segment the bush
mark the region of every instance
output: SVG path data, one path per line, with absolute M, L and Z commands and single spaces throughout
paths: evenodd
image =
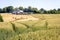
M 3 19 L 1 15 L 0 16 L 0 22 L 3 22 Z

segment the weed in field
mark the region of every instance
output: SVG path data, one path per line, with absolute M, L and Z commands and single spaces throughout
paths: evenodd
M 16 33 L 16 29 L 15 24 L 11 23 L 13 29 Z
M 46 29 L 48 29 L 48 23 L 46 19 L 45 24 Z

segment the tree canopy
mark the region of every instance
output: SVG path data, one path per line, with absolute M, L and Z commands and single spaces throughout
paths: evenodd
M 24 8 L 21 6 L 17 8 L 19 8 L 19 9 L 24 11 L 25 12 L 29 12 L 38 13 L 49 14 L 60 14 L 60 8 L 56 9 L 48 10 L 43 9 L 45 8 L 41 8 L 39 11 L 37 8 L 29 6 L 28 8 Z M 15 8 L 12 6 L 7 6 L 9 7 L 0 8 L 0 13 L 11 13 Z

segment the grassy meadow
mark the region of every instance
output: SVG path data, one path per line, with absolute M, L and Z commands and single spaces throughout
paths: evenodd
M 60 40 L 60 14 L 32 14 L 30 15 L 36 18 L 39 18 L 39 20 L 35 20 L 21 21 L 17 21 L 19 20 L 15 21 L 17 20 L 10 22 L 12 21 L 8 22 L 0 22 L 0 40 Z M 1 14 L 3 19 L 5 20 L 4 18 L 6 18 L 7 21 L 7 17 L 8 18 L 10 17 L 8 16 L 9 14 L 8 15 L 2 14 Z M 11 17 L 13 16 L 11 15 L 10 15 Z M 11 18 L 11 20 L 12 20 L 12 19 Z

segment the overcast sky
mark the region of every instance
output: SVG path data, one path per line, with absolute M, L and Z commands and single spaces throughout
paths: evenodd
M 56 8 L 54 9 L 60 8 L 60 0 L 0 0 L 0 8 L 2 8 L 8 6 L 12 6 L 16 7 L 23 6 L 24 8 L 30 6 L 38 8 L 38 9 L 43 8 L 49 10 L 47 9 L 52 9 Z

